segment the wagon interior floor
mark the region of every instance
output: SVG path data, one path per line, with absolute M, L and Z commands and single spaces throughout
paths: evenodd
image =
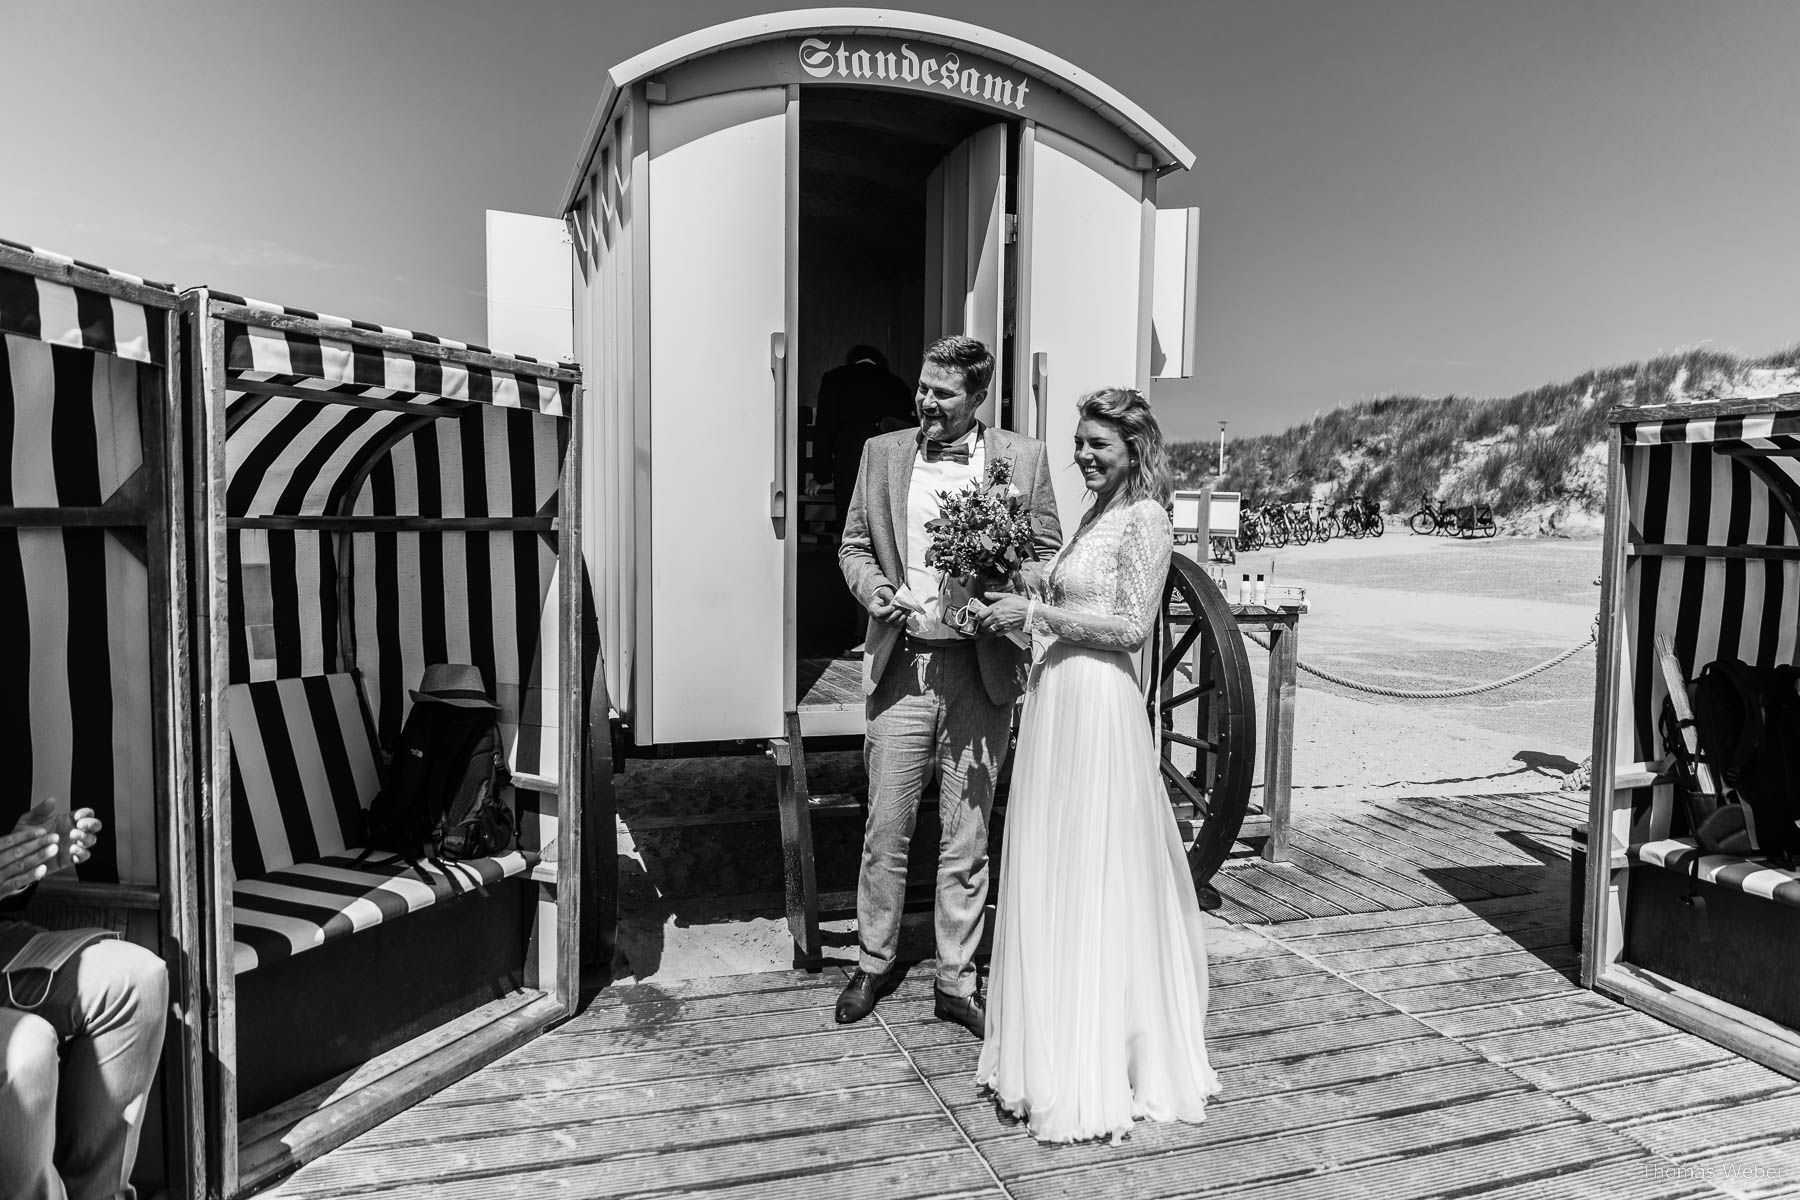
M 832 657 L 801 657 L 797 663 L 797 680 L 800 708 L 819 707 L 833 707 L 861 702 L 862 696 L 862 656 L 860 651 Z

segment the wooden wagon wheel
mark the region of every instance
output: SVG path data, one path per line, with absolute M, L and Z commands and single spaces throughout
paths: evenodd
M 1203 907 L 1216 907 L 1219 899 L 1208 882 L 1227 856 L 1245 818 L 1254 771 L 1256 727 L 1253 679 L 1243 640 L 1224 596 L 1204 570 L 1182 555 L 1171 558 L 1154 648 L 1157 682 L 1149 707 L 1158 735 L 1162 774 L 1178 819 L 1191 825 L 1190 870 Z

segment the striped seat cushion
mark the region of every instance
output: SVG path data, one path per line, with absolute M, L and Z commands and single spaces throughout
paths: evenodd
M 341 853 L 361 840 L 362 816 L 381 785 L 373 730 L 354 677 L 346 672 L 324 675 L 235 684 L 227 690 L 227 715 L 232 749 L 232 814 L 234 866 L 239 879 L 255 878 L 291 865 Z
M 1692 838 L 1666 838 L 1629 845 L 1627 854 L 1634 861 L 1688 873 L 1696 868 L 1699 879 L 1783 904 L 1800 907 L 1800 871 L 1777 866 L 1768 861 L 1725 854 L 1703 854 Z
M 235 684 L 227 692 L 232 761 L 234 900 L 234 974 L 242 973 L 530 870 L 537 856 L 519 852 L 461 863 L 426 861 L 412 866 L 378 850 L 358 864 L 363 814 L 381 785 L 373 728 L 353 675 L 336 674 Z
M 409 864 L 377 851 L 358 864 L 359 850 L 352 850 L 276 870 L 259 878 L 240 880 L 234 888 L 234 974 L 241 974 L 455 897 L 529 871 L 537 856 L 515 851 L 496 857 L 454 863 L 428 859 Z

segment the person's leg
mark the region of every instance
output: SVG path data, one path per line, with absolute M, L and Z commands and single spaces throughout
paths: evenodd
M 58 1102 L 56 1163 L 71 1200 L 128 1200 L 136 1194 L 127 1181 L 135 1159 L 149 1091 L 158 1067 L 167 1017 L 167 980 L 163 961 L 146 949 L 124 941 L 110 940 L 90 944 L 58 971 L 38 1012 L 67 1039 Z
M 977 992 L 978 979 L 973 959 L 981 938 L 989 880 L 988 829 L 996 779 L 1009 748 L 1013 705 L 992 703 L 982 679 L 973 645 L 956 655 L 953 667 L 947 657 L 943 686 L 944 705 L 937 745 L 942 829 L 935 909 L 937 948 L 937 988 L 948 996 L 970 996 Z
M 58 1083 L 58 1037 L 54 1028 L 40 1016 L 0 1007 L 0 1196 L 13 1200 L 64 1200 L 64 1187 L 52 1163 L 55 1142 Z
M 935 654 L 913 654 L 903 646 L 897 647 L 869 701 L 865 748 L 869 788 L 869 804 L 858 887 L 859 968 L 872 975 L 886 974 L 895 963 L 904 904 L 908 854 L 921 794 L 932 764 L 939 703 L 927 681 Z

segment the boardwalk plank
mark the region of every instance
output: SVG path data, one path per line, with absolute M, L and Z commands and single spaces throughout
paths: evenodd
M 507 1058 L 509 1065 L 639 1053 L 651 1053 L 698 1046 L 720 1045 L 778 1037 L 837 1032 L 830 1002 L 802 1009 L 688 1021 L 638 1023 L 630 1019 L 611 1029 L 592 1028 L 577 1032 L 558 1031 L 534 1041 Z M 834 1003 L 835 996 L 824 998 Z
M 464 1081 L 473 1092 L 478 1088 L 483 1095 L 550 1093 L 574 1087 L 588 1087 L 734 1073 L 749 1069 L 793 1063 L 826 1061 L 893 1053 L 892 1042 L 881 1028 L 867 1023 L 822 1034 L 648 1053 L 609 1056 L 604 1054 L 556 1062 L 526 1062 L 505 1058 Z
M 376 1190 L 428 1179 L 441 1182 L 526 1170 L 551 1162 L 595 1166 L 609 1160 L 645 1154 L 695 1154 L 702 1150 L 783 1135 L 845 1131 L 865 1123 L 865 1106 L 880 1111 L 884 1120 L 941 1116 L 936 1100 L 915 1080 L 845 1095 L 821 1094 L 686 1111 L 676 1120 L 664 1113 L 456 1137 L 439 1142 L 398 1146 L 351 1144 L 309 1166 L 289 1193 L 297 1196 L 353 1189 Z
M 587 1019 L 605 1020 L 608 1010 L 673 1002 L 690 1003 L 711 999 L 740 997 L 794 990 L 803 991 L 820 986 L 830 973 L 815 974 L 804 971 L 776 971 L 668 981 L 656 980 L 610 986 L 594 995 L 583 1012 L 569 1022 L 577 1026 Z
M 703 1192 L 681 1190 L 657 1192 L 656 1196 L 699 1196 L 706 1200 L 794 1200 L 795 1196 L 822 1197 L 831 1200 L 1008 1200 L 1006 1193 L 995 1186 L 992 1175 L 978 1155 L 964 1147 L 953 1152 L 913 1156 L 889 1162 L 809 1174 L 802 1179 L 780 1178 L 709 1188 Z
M 1567 1093 L 1565 1099 L 1596 1118 L 1607 1122 L 1626 1123 L 1682 1112 L 1714 1110 L 1773 1096 L 1790 1094 L 1795 1088 L 1794 1082 L 1760 1065 L 1733 1058 L 1718 1065 L 1690 1070 L 1657 1079 L 1635 1079 L 1590 1090 Z
M 810 1189 L 806 1177 L 845 1165 L 880 1162 L 915 1154 L 929 1154 L 967 1148 L 954 1126 L 939 1112 L 929 1117 L 868 1122 L 848 1128 L 775 1137 L 695 1150 L 586 1161 L 563 1154 L 535 1168 L 448 1179 L 434 1175 L 390 1187 L 362 1187 L 353 1193 L 390 1200 L 506 1200 L 555 1194 L 568 1197 L 640 1196 L 724 1185 L 781 1180 L 798 1192 Z M 270 1195 L 299 1199 L 324 1193 L 311 1191 L 309 1171 L 332 1161 L 328 1158 L 304 1168 Z
M 1378 858 L 1365 856 L 1361 845 L 1343 841 L 1336 829 L 1292 829 L 1289 835 L 1290 859 L 1303 864 L 1308 857 L 1334 864 L 1356 877 L 1406 897 L 1408 902 L 1396 907 L 1441 906 L 1459 903 L 1459 896 L 1421 875 L 1418 865 L 1385 856 Z
M 1546 969 L 1508 976 L 1447 984 L 1433 984 L 1419 987 L 1384 989 L 1380 998 L 1403 1012 L 1424 1016 L 1462 1008 L 1487 1007 L 1503 1001 L 1525 999 L 1558 994 L 1574 990 L 1575 985 L 1560 973 Z
M 1349 908 L 1304 887 L 1299 880 L 1284 876 L 1282 867 L 1254 859 L 1231 865 L 1213 878 L 1215 888 L 1226 889 L 1243 903 L 1254 903 L 1257 908 L 1268 910 L 1261 900 L 1250 897 L 1250 892 L 1297 912 L 1303 918 L 1342 914 L 1348 911 L 1370 911 L 1366 905 Z
M 1590 1125 L 1517 1132 L 1471 1140 L 1469 1144 L 1404 1157 L 1363 1167 L 1225 1192 L 1224 1196 L 1278 1200 L 1435 1200 L 1448 1195 L 1465 1196 L 1484 1184 L 1531 1178 L 1592 1163 L 1641 1161 L 1641 1152 L 1604 1126 Z
M 1366 897 L 1379 907 L 1370 911 L 1395 911 L 1414 907 L 1422 901 L 1407 892 L 1384 885 L 1379 879 L 1371 878 L 1366 869 L 1353 870 L 1337 862 L 1316 856 L 1291 839 L 1291 833 L 1286 863 L 1297 870 L 1305 872 L 1309 878 L 1315 878 Z
M 1112 1158 L 1081 1167 L 1033 1171 L 1002 1163 L 1003 1142 L 984 1149 L 1018 1200 L 1130 1196 L 1143 1199 L 1197 1195 L 1253 1184 L 1272 1184 L 1279 1188 L 1295 1188 L 1298 1180 L 1351 1165 L 1405 1156 L 1415 1171 L 1418 1158 L 1430 1149 L 1501 1137 L 1520 1129 L 1539 1130 L 1580 1123 L 1581 1116 L 1550 1097 L 1525 1092 L 1320 1128 L 1311 1129 L 1306 1136 L 1267 1137 L 1224 1154 L 1214 1144 L 1138 1159 Z M 1593 1131 L 1584 1150 L 1592 1160 L 1603 1146 L 1628 1142 L 1600 1126 L 1587 1126 Z M 1342 1196 L 1327 1186 L 1315 1193 L 1321 1197 Z M 1327 1185 L 1344 1177 L 1336 1175 L 1319 1181 Z
M 1236 957 L 1210 960 L 1209 965 L 1209 979 L 1212 989 L 1218 989 L 1252 981 L 1276 979 L 1316 972 L 1320 969 L 1289 951 L 1282 950 L 1276 955 L 1248 959 Z
M 1616 1015 L 1623 1010 L 1617 1003 L 1590 991 L 1571 987 L 1564 991 L 1540 996 L 1512 999 L 1465 1010 L 1432 1013 L 1421 1018 L 1426 1024 L 1450 1037 L 1471 1038 L 1513 1030 L 1526 1030 Z
M 812 979 L 808 985 L 752 991 L 740 994 L 685 998 L 665 996 L 642 990 L 626 1003 L 588 1009 L 555 1031 L 556 1035 L 564 1037 L 592 1032 L 709 1020 L 719 1020 L 831 1007 L 842 984 L 835 979 L 822 976 Z
M 1365 889 L 1357 889 L 1316 873 L 1292 861 L 1271 863 L 1258 858 L 1247 862 L 1237 870 L 1261 889 L 1285 897 L 1287 889 L 1302 892 L 1325 906 L 1314 915 L 1333 915 L 1349 913 L 1383 911 L 1388 907 Z
M 1492 1061 L 1509 1064 L 1540 1060 L 1565 1054 L 1620 1050 L 1630 1054 L 1654 1053 L 1654 1047 L 1673 1038 L 1685 1036 L 1669 1026 L 1642 1014 L 1627 1010 L 1616 1014 L 1550 1025 L 1543 1025 L 1469 1038 L 1467 1044 Z
M 352 1144 L 376 1146 L 440 1140 L 507 1129 L 531 1129 L 658 1114 L 677 1115 L 697 1109 L 818 1094 L 843 1095 L 915 1081 L 915 1072 L 902 1056 L 896 1054 L 769 1067 L 686 1079 L 663 1079 L 620 1086 L 563 1089 L 557 1092 L 495 1097 L 490 1089 L 464 1094 L 462 1082 L 367 1133 Z
M 1441 961 L 1448 957 L 1467 958 L 1524 951 L 1568 951 L 1566 927 L 1552 921 L 1543 927 L 1503 934 L 1488 932 L 1453 938 L 1423 935 L 1443 932 L 1435 926 L 1418 929 L 1416 937 L 1396 944 L 1369 947 L 1359 946 L 1337 949 L 1338 942 L 1315 941 L 1307 946 L 1307 953 L 1331 969 L 1370 969 L 1422 964 Z M 1347 941 L 1360 935 L 1343 935 Z
M 1800 1193 L 1800 1143 L 1752 1147 L 1693 1159 L 1679 1165 L 1677 1171 L 1684 1178 L 1698 1178 L 1731 1195 L 1767 1200 L 1774 1197 L 1790 1197 Z
M 1651 1157 L 1622 1159 L 1595 1166 L 1585 1166 L 1530 1180 L 1510 1183 L 1470 1194 L 1469 1200 L 1702 1200 L 1723 1200 L 1723 1194 L 1706 1182 L 1682 1178 L 1683 1172 L 1668 1162 Z
M 1745 1148 L 1761 1144 L 1790 1142 L 1800 1130 L 1800 1088 L 1789 1092 L 1708 1111 L 1684 1113 L 1627 1126 L 1630 1136 L 1656 1153 L 1678 1161 L 1713 1154 L 1727 1148 Z
M 1050 1156 L 1020 1128 L 995 1121 L 976 1103 L 961 1100 L 948 1106 L 1006 1181 L 1042 1172 L 1059 1172 L 1078 1166 L 1112 1167 L 1190 1149 L 1218 1158 L 1251 1160 L 1289 1143 L 1358 1146 L 1390 1122 L 1410 1129 L 1431 1112 L 1448 1112 L 1524 1099 L 1533 1095 L 1527 1086 L 1490 1065 L 1472 1061 L 1423 1070 L 1404 1078 L 1373 1079 L 1334 1087 L 1272 1094 L 1212 1103 L 1202 1124 L 1138 1123 L 1127 1140 L 1117 1146 L 1101 1141 L 1054 1147 Z M 1580 1114 L 1541 1094 L 1526 1110 L 1536 1118 L 1555 1110 L 1557 1120 L 1579 1120 Z
M 1214 1036 L 1223 1037 L 1276 1025 L 1320 1024 L 1373 1016 L 1391 1011 L 1390 1006 L 1375 997 L 1359 991 L 1354 991 L 1329 999 L 1304 999 L 1249 1008 L 1208 1012 L 1208 1032 Z
M 1500 830 L 1491 826 L 1475 831 L 1432 820 L 1430 815 L 1416 810 L 1407 812 L 1378 808 L 1358 818 L 1356 826 L 1370 836 L 1404 843 L 1421 857 L 1436 860 L 1427 864 L 1428 869 L 1455 867 L 1477 872 L 1484 878 L 1508 888 L 1516 884 L 1516 869 L 1542 870 L 1544 861 L 1499 836 Z
M 1651 1080 L 1665 1074 L 1695 1070 L 1722 1063 L 1739 1061 L 1733 1053 L 1694 1037 L 1680 1036 L 1652 1042 L 1643 1049 L 1624 1053 L 1583 1053 L 1509 1064 L 1516 1073 L 1543 1089 L 1560 1094 L 1630 1080 Z
M 1353 967 L 1349 962 L 1339 966 L 1347 979 L 1380 995 L 1392 990 L 1409 989 L 1432 983 L 1475 982 L 1542 972 L 1569 976 L 1578 964 L 1576 956 L 1567 949 L 1534 953 L 1515 947 L 1508 951 L 1474 956 L 1441 957 L 1438 961 L 1387 966 Z
M 1406 840 L 1403 832 L 1373 812 L 1320 825 L 1317 836 L 1329 838 L 1333 844 L 1376 867 L 1398 872 L 1409 872 L 1438 886 L 1446 886 L 1432 874 L 1447 875 L 1454 871 L 1459 887 L 1450 894 L 1462 900 L 1515 894 L 1520 888 L 1512 879 L 1500 873 L 1465 865 L 1460 858 L 1436 846 L 1414 844 Z
M 1490 929 L 1505 932 L 1513 927 L 1535 925 L 1557 910 L 1566 914 L 1566 897 L 1536 893 L 1524 893 L 1469 904 L 1446 902 L 1411 906 L 1407 909 L 1390 913 L 1360 914 L 1315 919 L 1302 925 L 1287 925 L 1271 933 L 1280 941 L 1289 942 L 1331 934 L 1374 933 L 1416 925 L 1421 926 L 1477 921 L 1486 923 Z

